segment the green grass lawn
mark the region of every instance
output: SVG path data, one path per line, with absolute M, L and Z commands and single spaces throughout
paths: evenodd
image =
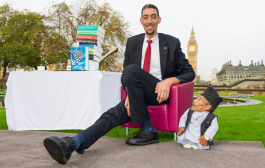
M 264 146 L 265 142 L 265 96 L 263 95 L 258 95 L 251 98 L 262 101 L 264 102 L 262 103 L 257 105 L 237 106 L 223 107 L 219 107 L 215 113 L 220 117 L 218 119 L 219 129 L 214 139 L 217 140 L 243 141 L 262 141 Z
M 4 108 L 0 108 L 0 130 L 8 130 L 8 129 L 6 121 L 5 109 Z
M 0 94 L 6 94 L 6 91 L 0 90 Z
M 214 140 L 229 141 L 262 141 L 264 146 L 265 144 L 265 95 L 257 95 L 251 98 L 262 101 L 263 103 L 256 105 L 238 106 L 222 107 L 218 107 L 214 113 L 218 115 L 218 119 L 219 129 L 217 133 L 214 138 Z M 121 138 L 125 139 L 128 138 L 125 134 L 125 128 L 120 126 L 116 127 L 106 134 L 106 136 Z M 160 142 L 173 141 L 173 133 L 160 131 L 158 133 Z M 1 108 L 0 111 L 0 130 L 7 130 L 6 117 L 5 113 L 5 109 Z M 132 136 L 136 133 L 138 129 L 130 128 L 130 136 Z M 62 132 L 78 133 L 81 130 L 63 130 Z

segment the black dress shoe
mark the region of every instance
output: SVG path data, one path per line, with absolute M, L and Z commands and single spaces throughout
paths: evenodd
M 128 138 L 126 141 L 127 144 L 134 145 L 144 145 L 158 143 L 159 141 L 158 142 L 158 137 L 157 133 L 151 133 L 143 129 L 140 129 L 138 133 L 133 137 L 132 138 Z
M 71 155 L 74 150 L 74 143 L 73 138 L 69 137 L 60 138 L 56 136 L 50 136 L 52 137 L 47 137 L 43 142 L 46 149 L 52 158 L 61 164 L 66 164 L 69 159 L 70 159 Z

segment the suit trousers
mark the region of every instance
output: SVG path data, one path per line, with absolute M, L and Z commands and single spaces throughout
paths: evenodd
M 134 124 L 142 123 L 146 121 L 150 120 L 146 105 L 156 105 L 160 104 L 156 101 L 157 95 L 155 92 L 156 85 L 160 80 L 142 69 L 138 65 L 131 64 L 126 67 L 123 72 L 122 86 L 126 89 L 128 96 L 129 100 L 131 117 L 127 115 L 127 110 L 125 107 L 125 100 L 121 101 L 119 104 L 105 112 L 101 116 L 93 125 L 89 127 L 85 130 L 80 133 L 84 136 L 84 142 L 77 150 L 78 153 L 83 153 L 85 149 L 89 148 L 91 145 L 113 128 L 119 125 L 125 124 L 130 121 Z M 168 103 L 168 100 L 161 103 Z

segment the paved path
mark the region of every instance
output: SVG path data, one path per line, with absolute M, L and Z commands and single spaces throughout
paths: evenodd
M 265 151 L 261 142 L 248 142 L 226 141 L 217 141 L 215 145 L 208 151 L 203 151 L 183 148 L 183 147 L 175 142 L 166 142 L 144 146 L 130 146 L 125 144 L 123 139 L 112 138 L 108 137 L 103 137 L 81 155 L 74 152 L 69 162 L 64 166 L 57 163 L 47 153 L 42 143 L 44 138 L 51 135 L 64 136 L 71 136 L 76 134 L 70 134 L 39 131 L 23 131 L 19 132 L 13 131 L 0 131 L 0 168 L 10 168 L 15 167 L 26 168 L 47 167 L 51 168 L 56 167 L 61 168 L 59 167 L 100 168 L 128 168 L 132 167 L 147 168 L 169 168 L 173 167 L 190 168 L 208 168 L 212 167 L 221 168 L 235 167 L 244 168 L 246 167 L 265 168 Z

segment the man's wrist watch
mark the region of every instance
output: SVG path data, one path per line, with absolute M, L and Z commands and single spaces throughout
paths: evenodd
M 204 135 L 205 139 L 208 141 L 210 138 L 208 136 Z

